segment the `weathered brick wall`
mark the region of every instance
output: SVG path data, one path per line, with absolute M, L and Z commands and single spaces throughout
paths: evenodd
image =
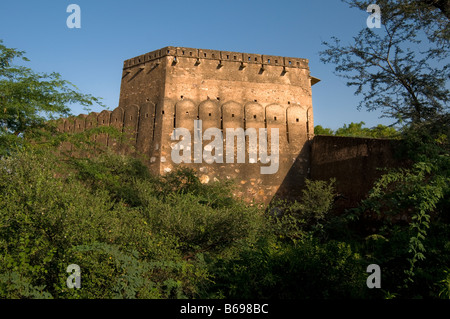
M 396 145 L 401 142 L 396 140 L 352 137 L 326 136 L 316 135 L 312 141 L 311 156 L 311 179 L 316 180 L 328 180 L 331 178 L 336 178 L 337 192 L 342 196 L 335 202 L 337 211 L 341 210 L 345 208 L 356 207 L 361 199 L 365 198 L 376 180 L 383 172 L 379 168 L 389 168 L 401 166 L 403 162 L 396 158 L 395 151 Z

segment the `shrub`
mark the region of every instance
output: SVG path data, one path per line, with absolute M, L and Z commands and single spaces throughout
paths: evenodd
M 289 239 L 295 241 L 304 236 L 311 231 L 321 231 L 331 209 L 336 195 L 335 193 L 334 178 L 328 182 L 319 180 L 315 181 L 306 179 L 304 187 L 300 201 L 275 200 L 269 207 L 268 210 L 271 214 L 273 231 L 280 237 Z
M 231 260 L 219 260 L 211 272 L 216 276 L 214 290 L 216 295 L 221 295 L 226 298 L 274 299 L 323 299 L 360 298 L 365 296 L 367 291 L 365 269 L 361 258 L 357 253 L 353 252 L 347 243 L 333 241 L 323 244 L 309 237 L 294 245 L 272 241 L 268 241 L 253 249 L 243 250 L 238 258 Z

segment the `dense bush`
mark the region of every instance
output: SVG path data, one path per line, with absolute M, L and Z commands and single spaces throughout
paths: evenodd
M 203 184 L 191 169 L 182 168 L 163 176 L 152 176 L 139 160 L 107 152 L 86 158 L 57 155 L 53 150 L 29 145 L 1 158 L 0 171 L 0 298 L 321 298 L 448 298 L 450 294 L 450 259 L 448 183 L 448 158 L 441 151 L 428 152 L 428 156 L 421 156 L 410 169 L 387 172 L 376 184 L 369 197 L 356 209 L 338 216 L 330 214 L 335 196 L 334 181 L 307 181 L 299 201 L 275 201 L 266 208 L 255 205 L 248 205 L 233 197 L 233 185 L 227 182 Z M 380 265 L 382 272 L 382 289 L 368 289 L 366 267 L 373 263 Z M 81 267 L 81 289 L 67 288 L 67 267 L 73 263 Z M 374 224 L 373 215 L 378 216 L 374 231 L 364 232 L 365 224 Z
M 214 273 L 216 279 L 214 289 L 219 289 L 220 295 L 229 298 L 264 298 L 287 299 L 317 299 L 340 298 L 364 298 L 367 294 L 365 267 L 360 255 L 354 252 L 349 245 L 343 242 L 332 241 L 325 243 L 321 243 L 311 237 L 307 237 L 293 245 L 285 242 L 271 241 L 257 246 L 252 249 L 244 249 L 237 259 L 218 260 L 214 266 Z
M 160 178 L 150 176 L 147 170 L 135 159 L 107 153 L 91 159 L 73 159 L 63 162 L 49 152 L 21 151 L 10 157 L 3 157 L 0 175 L 0 292 L 3 297 L 110 298 L 148 298 L 193 297 L 197 295 L 199 287 L 210 279 L 204 263 L 204 255 L 224 254 L 236 247 L 254 241 L 265 223 L 261 211 L 249 208 L 239 201 L 232 200 L 229 185 L 203 186 L 192 171 L 181 170 Z M 65 279 L 70 275 L 65 270 L 69 264 L 77 264 L 82 268 L 83 289 L 67 289 Z M 170 185 L 171 181 L 179 181 L 185 179 L 185 183 Z

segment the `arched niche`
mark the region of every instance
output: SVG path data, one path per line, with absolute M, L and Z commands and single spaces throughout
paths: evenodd
M 136 142 L 136 151 L 140 154 L 142 154 L 150 158 L 151 154 L 152 146 L 154 138 L 154 127 L 156 120 L 156 105 L 152 102 L 148 101 L 141 106 L 139 115 Z
M 210 100 L 205 100 L 199 104 L 199 119 L 202 120 L 202 127 L 203 131 L 209 128 L 216 128 L 221 129 L 221 112 L 220 107 L 217 102 Z
M 116 129 L 119 133 L 122 132 L 123 128 L 124 115 L 124 111 L 122 107 L 117 107 L 111 112 L 110 117 L 110 126 Z M 110 135 L 108 139 L 108 146 L 113 148 L 117 151 L 121 150 L 120 149 L 120 146 L 118 144 L 118 140 L 114 137 Z
M 110 119 L 111 111 L 107 110 L 102 110 L 98 115 L 97 120 L 98 126 L 109 126 L 110 122 Z
M 268 134 L 270 134 L 272 128 L 278 128 L 279 140 L 285 142 L 287 139 L 287 135 L 286 130 L 287 132 L 286 115 L 286 109 L 278 104 L 271 104 L 265 107 L 266 115 L 266 125 L 268 130 Z
M 287 117 L 288 129 L 289 143 L 292 144 L 300 145 L 303 141 L 307 139 L 307 112 L 305 108 L 300 106 L 291 106 L 287 108 Z
M 265 126 L 265 114 L 264 107 L 259 104 L 260 103 L 254 102 L 250 102 L 245 105 L 244 111 L 245 113 L 245 122 L 246 128 L 264 128 Z
M 75 124 L 75 120 L 76 118 L 72 116 L 71 116 L 67 118 L 64 123 L 64 132 L 69 133 L 73 133 L 74 131 Z
M 98 115 L 98 113 L 96 112 L 92 112 L 88 114 L 88 115 L 85 119 L 85 126 L 86 130 L 91 129 L 97 127 L 98 123 L 97 121 Z
M 198 114 L 198 107 L 192 100 L 188 99 L 184 99 L 177 102 L 175 108 L 175 124 L 177 128 L 185 128 L 189 130 L 193 134 L 194 125 L 194 121 L 197 120 Z
M 83 132 L 85 129 L 86 122 L 85 120 L 87 116 L 86 114 L 80 114 L 75 118 L 74 125 L 74 132 L 78 132 L 76 133 Z
M 107 110 L 102 110 L 104 111 L 100 112 L 97 118 L 98 127 L 104 126 L 108 126 L 110 125 L 110 121 L 111 111 Z M 96 140 L 99 144 L 108 145 L 107 140 L 108 142 L 108 134 L 104 133 L 100 133 L 102 134 L 98 134 Z
M 228 101 L 222 105 L 222 125 L 224 130 L 227 128 L 244 128 L 244 106 L 234 101 Z
M 119 130 L 121 132 L 123 127 L 124 115 L 124 111 L 122 107 L 117 107 L 111 112 L 110 119 L 110 125 L 115 128 Z
M 164 98 L 161 103 L 158 103 L 157 108 L 157 115 L 161 116 L 162 118 L 165 123 L 172 122 L 174 118 L 176 110 L 176 102 L 173 100 L 169 98 Z
M 286 113 L 285 108 L 277 104 L 272 104 L 267 106 L 266 107 L 266 121 L 268 126 L 270 125 L 268 124 L 275 125 L 281 125 L 285 126 L 286 124 Z
M 124 131 L 126 134 L 128 140 L 134 145 L 136 140 L 136 135 L 139 116 L 139 106 L 134 104 L 126 107 L 124 115 Z

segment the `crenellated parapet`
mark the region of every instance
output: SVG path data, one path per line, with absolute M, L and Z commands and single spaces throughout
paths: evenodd
M 308 69 L 308 59 L 289 57 L 246 53 L 227 51 L 221 51 L 215 50 L 168 46 L 164 48 L 147 53 L 124 61 L 123 68 L 126 69 L 136 66 L 142 65 L 148 62 L 157 61 L 164 57 L 171 57 L 176 58 L 172 60 L 176 65 L 177 61 L 177 58 L 187 58 L 192 59 L 193 64 L 197 63 L 200 64 L 202 60 L 215 60 L 219 69 L 221 66 L 221 62 L 236 62 L 238 67 L 244 67 L 248 64 L 257 64 L 263 66 L 277 66 L 287 68 L 297 68 Z

